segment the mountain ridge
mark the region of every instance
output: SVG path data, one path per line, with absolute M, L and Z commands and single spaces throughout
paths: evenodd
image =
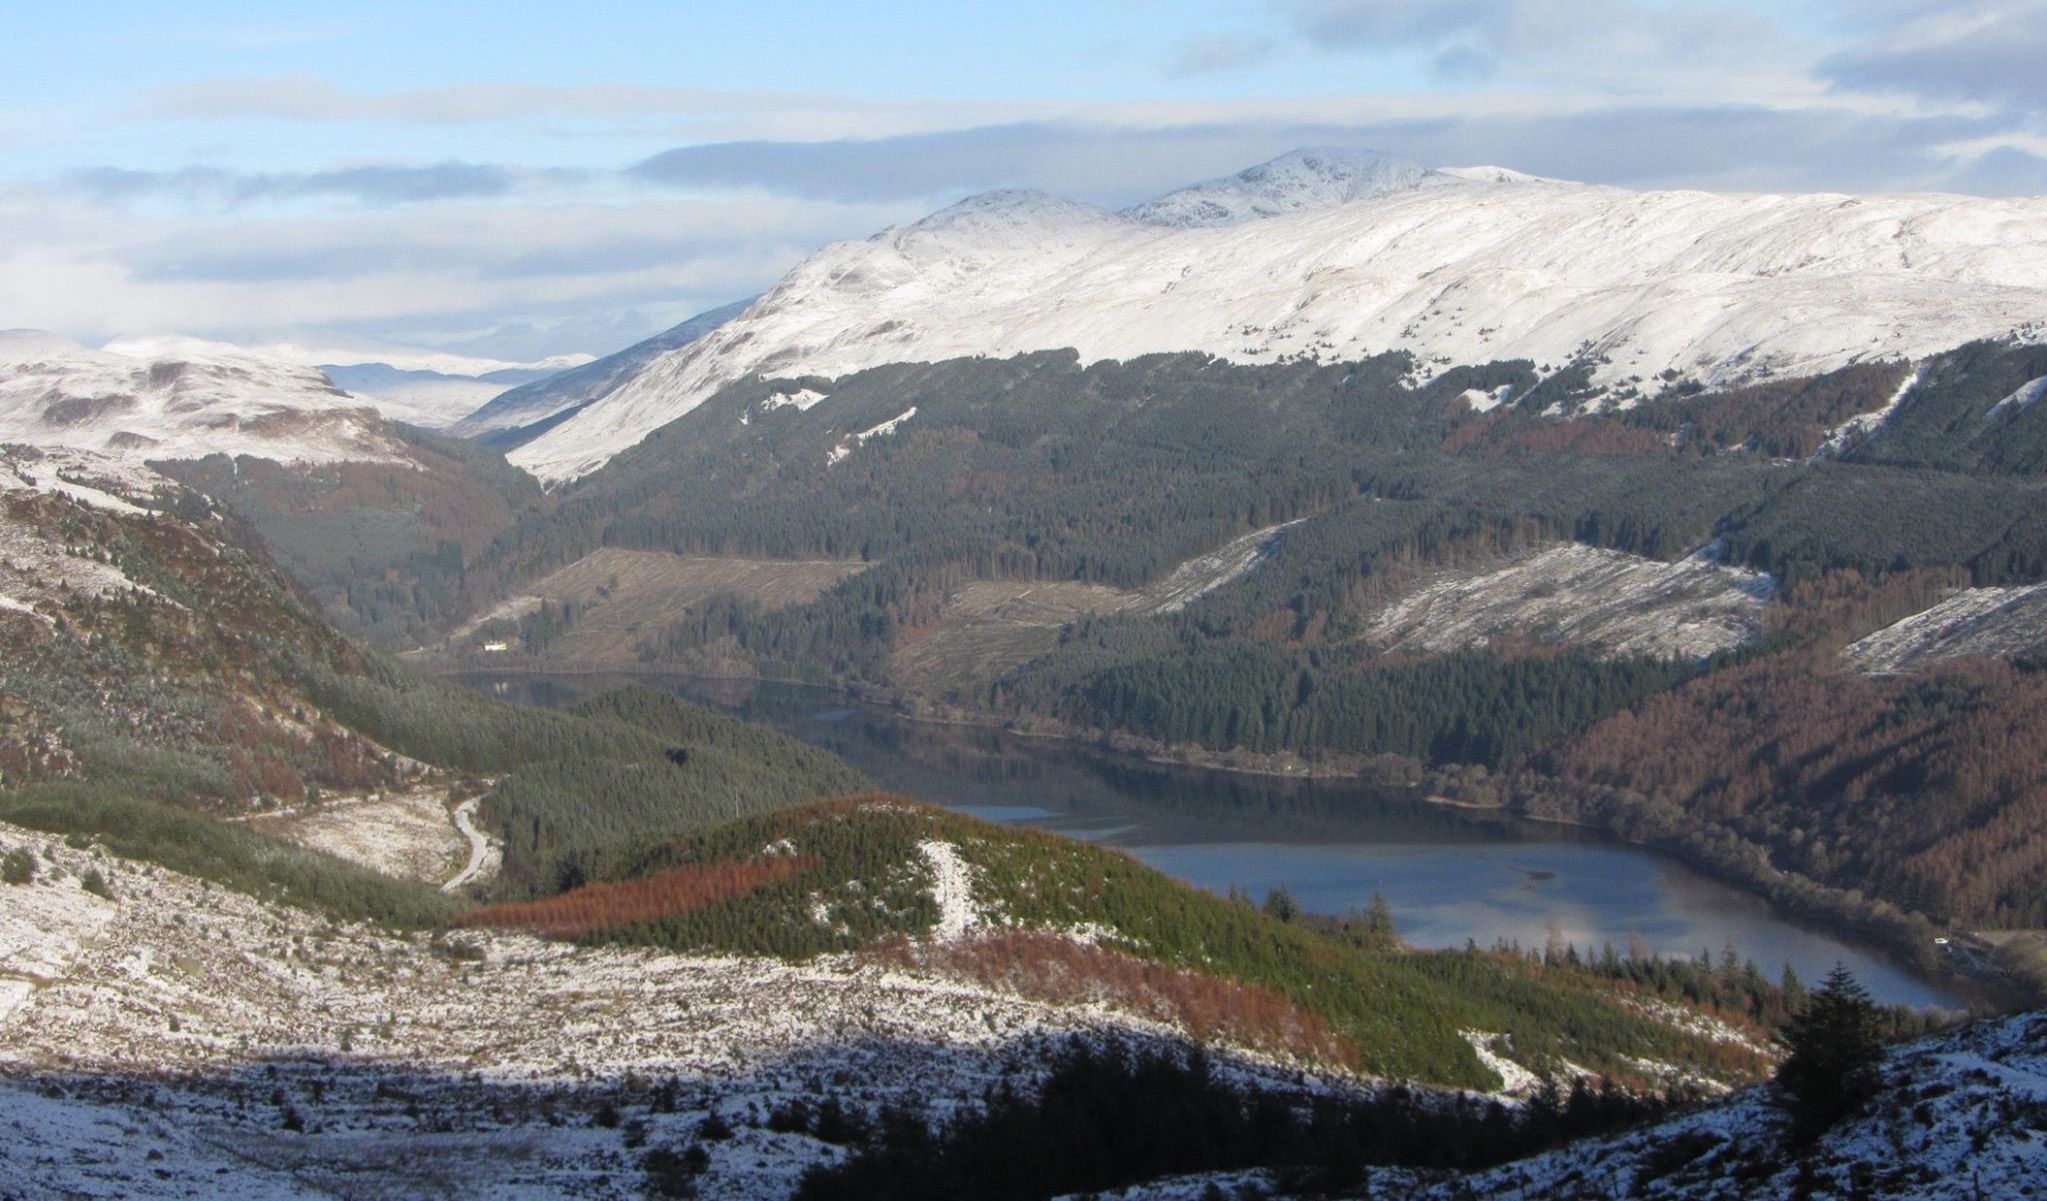
M 248 455 L 289 463 L 399 462 L 408 455 L 385 423 L 388 417 L 403 420 L 418 416 L 408 405 L 389 406 L 338 387 L 319 370 L 230 345 L 186 338 L 161 338 L 114 344 L 95 350 L 45 330 L 0 331 L 0 442 L 90 451 L 132 461 L 196 459 L 215 454 Z
M 1362 156 L 1331 163 L 1301 151 L 1251 171 L 1177 192 L 1121 214 L 1024 190 L 982 193 L 914 223 L 820 249 L 745 310 L 697 339 L 649 358 L 599 397 L 509 454 L 549 485 L 582 476 L 729 383 L 748 377 L 838 376 L 888 363 L 1072 348 L 1087 362 L 1191 350 L 1238 362 L 1353 359 L 1388 349 L 1410 352 L 1418 380 L 1454 366 L 1523 359 L 1548 371 L 1580 365 L 1591 377 L 1593 403 L 1624 407 L 1682 380 L 1717 386 L 1783 375 L 1813 375 L 1855 362 L 1923 357 L 1979 337 L 2035 336 L 2047 319 L 2047 200 L 1645 191 L 1543 180 L 1499 167 L 1437 169 Z

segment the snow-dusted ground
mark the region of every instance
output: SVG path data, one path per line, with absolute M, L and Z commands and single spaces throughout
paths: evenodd
M 0 852 L 27 845 L 42 865 L 35 885 L 0 888 L 0 975 L 16 1005 L 0 1015 L 0 1131 L 0 1181 L 25 1197 L 182 1196 L 221 1167 L 246 1196 L 477 1197 L 638 1197 L 640 1148 L 688 1144 L 714 1108 L 738 1130 L 732 1140 L 703 1142 L 712 1159 L 705 1197 L 782 1197 L 805 1165 L 840 1153 L 808 1136 L 765 1130 L 767 1111 L 788 1098 L 834 1096 L 859 1107 L 916 1099 L 940 1114 L 974 1100 L 1007 1068 L 1027 1071 L 1070 1034 L 1162 1037 L 1168 1029 L 1094 1005 L 1056 1007 L 973 985 L 833 956 L 803 964 L 566 946 L 512 934 L 466 933 L 446 944 L 344 925 L 0 824 Z M 927 845 L 946 932 L 972 924 L 972 883 L 949 845 Z M 1318 1086 L 1278 1067 L 1225 1055 L 1239 1070 L 1288 1087 Z M 105 874 L 116 900 L 101 900 L 79 886 L 88 867 Z M 616 1126 L 596 1121 L 607 1102 L 621 1115 Z M 673 1081 L 673 1105 L 657 1092 Z
M 1878 675 L 1908 672 L 1944 659 L 1974 655 L 2008 657 L 2047 645 L 2047 585 L 2033 585 L 1965 589 L 1916 614 L 1908 616 L 1849 645 L 1843 653 L 1847 661 L 1862 672 Z
M 1505 563 L 1442 572 L 1385 607 L 1371 621 L 1366 636 L 1392 649 L 1440 653 L 1475 645 L 1514 630 L 1541 639 L 1597 648 L 1607 654 L 1699 658 L 1743 644 L 1759 632 L 1763 609 L 1776 590 L 1771 576 L 1721 564 L 1713 546 L 1673 563 L 1568 542 L 1521 555 Z
M 1121 214 L 1028 191 L 979 195 L 913 224 L 820 250 L 736 318 L 639 366 L 589 406 L 510 456 L 548 482 L 580 476 L 745 375 L 835 377 L 887 363 L 1072 348 L 1086 361 L 1186 350 L 1257 363 L 1300 355 L 1329 360 L 1406 348 L 1431 372 L 1451 364 L 1524 358 L 1553 368 L 1594 356 L 1598 383 L 1655 391 L 1665 370 L 1708 384 L 1816 373 L 1854 361 L 1925 357 L 1973 338 L 2003 336 L 2047 316 L 2047 200 L 1927 195 L 1800 195 L 1651 192 L 1540 180 L 1497 169 L 1426 171 L 1357 155 L 1311 171 L 1298 154 L 1173 200 L 1171 219 L 1146 220 L 1146 206 Z
M 952 844 L 938 840 L 927 840 L 918 844 L 918 851 L 926 861 L 934 880 L 932 895 L 940 911 L 931 936 L 941 941 L 958 940 L 979 923 L 980 915 L 974 904 L 972 886 L 973 870 Z
M 1917 1201 L 1970 1201 L 2047 1196 L 2047 1015 L 2024 1014 L 1986 1022 L 1899 1048 L 1887 1059 L 1884 1092 L 1866 1113 L 1841 1123 L 1804 1155 L 1784 1143 L 1785 1119 L 1769 1087 L 1746 1090 L 1717 1105 L 1629 1135 L 1581 1143 L 1515 1164 L 1422 1189 L 1411 1174 L 1387 1172 L 1365 1196 L 1500 1201 L 1564 1197 L 1615 1197 L 1773 1201 L 1801 1196 L 1895 1198 Z
M 446 885 L 450 891 L 479 879 L 495 868 L 493 845 L 472 821 L 476 800 L 464 801 L 451 815 L 446 785 L 428 783 L 364 796 L 329 798 L 318 805 L 282 814 L 251 816 L 249 823 L 306 847 L 355 862 L 389 875 Z
M 38 526 L 13 519 L 0 504 L 0 610 L 36 615 L 48 624 L 68 596 L 96 597 L 150 589 L 129 577 L 96 547 L 59 545 Z M 32 492 L 62 495 L 83 504 L 127 515 L 142 513 L 132 497 L 146 498 L 160 486 L 170 487 L 170 482 L 146 467 L 76 450 L 0 447 L 0 502 L 13 493 Z
M 1259 529 L 1239 537 L 1216 550 L 1183 562 L 1164 578 L 1142 589 L 1135 607 L 1144 612 L 1171 613 L 1183 609 L 1208 593 L 1249 573 L 1274 551 L 1285 530 L 1299 521 Z
M 915 417 L 918 408 L 913 406 L 905 412 L 864 431 L 849 436 L 827 452 L 826 466 L 831 466 L 843 460 L 859 447 L 872 439 L 892 434 L 906 422 Z
M 1920 372 L 1916 369 L 1906 375 L 1883 405 L 1878 410 L 1853 416 L 1829 432 L 1818 453 L 1820 457 L 1838 454 L 1855 444 L 1866 439 L 1886 423 L 1920 380 Z
M 89 450 L 134 460 L 195 459 L 214 454 L 249 455 L 285 462 L 396 461 L 405 457 L 404 447 L 381 428 L 375 402 L 337 389 L 319 371 L 230 346 L 183 339 L 160 339 L 96 351 L 39 330 L 0 331 L 0 442 Z

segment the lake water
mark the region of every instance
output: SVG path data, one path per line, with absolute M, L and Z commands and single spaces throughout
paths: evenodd
M 912 722 L 828 691 L 788 685 L 633 676 L 835 752 L 884 788 L 998 822 L 1033 825 L 1120 848 L 1184 881 L 1220 892 L 1236 888 L 1258 897 L 1283 886 L 1308 911 L 1336 914 L 1366 907 L 1375 892 L 1386 897 L 1401 936 L 1417 946 L 1452 947 L 1508 941 L 1539 949 L 1555 934 L 1585 951 L 1641 949 L 1674 956 L 1719 955 L 1729 942 L 1774 978 L 1787 962 L 1810 984 L 1841 962 L 1882 1002 L 1961 1006 L 1963 995 L 1904 970 L 1874 950 L 1798 925 L 1758 898 L 1664 858 L 1590 831 L 1432 804 L 1411 793 L 1344 781 L 1309 781 L 1156 765 L 1055 740 L 1017 738 L 999 731 Z M 509 700 L 558 705 L 621 682 L 601 677 L 475 676 L 464 681 Z

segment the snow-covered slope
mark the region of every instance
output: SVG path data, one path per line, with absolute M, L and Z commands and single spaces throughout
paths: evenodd
M 1092 1003 L 1053 1005 L 948 977 L 840 955 L 796 964 L 761 958 L 693 956 L 543 942 L 526 935 L 470 931 L 449 942 L 331 921 L 0 822 L 0 851 L 33 855 L 34 882 L 0 886 L 0 1197 L 638 1198 L 646 1193 L 645 1151 L 702 1145 L 708 1160 L 696 1183 L 703 1197 L 786 1197 L 804 1167 L 843 1156 L 840 1148 L 773 1123 L 778 1106 L 831 1098 L 860 1112 L 913 1100 L 942 1119 L 1005 1078 L 1028 1080 L 1067 1039 L 1168 1040 L 1174 1029 Z M 972 874 L 951 845 L 934 841 L 919 851 L 933 866 L 945 933 L 963 934 L 976 924 Z M 1274 1062 L 1217 1048 L 1223 1070 L 1290 1092 L 1330 1087 Z M 730 1135 L 698 1137 L 715 1114 Z M 84 886 L 98 872 L 105 896 Z
M 1721 1198 L 1767 1201 L 1804 1197 L 1861 1197 L 1924 1201 L 2047 1196 L 2047 1015 L 2029 1013 L 1987 1021 L 1894 1049 L 1884 1067 L 1884 1081 L 1872 1103 L 1803 1149 L 1789 1142 L 1786 1118 L 1769 1086 L 1745 1091 L 1727 1102 L 1619 1138 L 1588 1140 L 1528 1160 L 1426 1187 L 1410 1173 L 1387 1172 L 1357 1196 L 1472 1200 L 1565 1197 L 1625 1197 L 1687 1201 Z
M 1300 149 L 1228 177 L 1196 184 L 1123 211 L 1123 215 L 1143 223 L 1180 228 L 1225 226 L 1279 215 L 1323 209 L 1437 183 L 1455 182 L 1455 176 L 1435 172 L 1406 159 L 1336 148 Z
M 137 460 L 195 459 L 218 453 L 250 455 L 285 462 L 382 461 L 403 458 L 403 448 L 384 428 L 373 402 L 338 389 L 316 369 L 286 363 L 228 346 L 182 339 L 159 339 L 92 350 L 46 332 L 26 330 L 0 332 L 0 442 L 87 450 Z
M 1760 634 L 1764 606 L 1776 592 L 1776 582 L 1768 575 L 1721 564 L 1714 545 L 1672 564 L 1572 542 L 1518 555 L 1505 562 L 1443 572 L 1391 602 L 1372 618 L 1367 636 L 1391 650 L 1442 654 L 1465 646 L 1481 646 L 1504 634 L 1519 633 L 1545 641 L 1596 648 L 1604 654 L 1698 659 L 1742 645 Z
M 1497 167 L 1425 171 L 1379 159 L 1328 160 L 1302 152 L 1234 178 L 1190 189 L 1121 215 L 1031 192 L 986 193 L 906 227 L 820 250 L 740 315 L 685 346 L 666 352 L 510 456 L 548 481 L 582 475 L 741 376 L 839 375 L 885 363 L 1073 347 L 1087 360 L 1194 350 L 1254 363 L 1302 354 L 1327 360 L 1406 348 L 1431 372 L 1447 364 L 1525 358 L 1552 368 L 1591 356 L 1598 381 L 1653 390 L 1666 370 L 1709 383 L 1821 371 L 1860 359 L 1924 355 L 2047 319 L 2047 199 L 1994 200 L 1940 195 L 1740 195 L 1682 191 L 1650 192 L 1541 180 Z
M 1806 1146 L 1789 1139 L 1787 1119 L 1771 1086 L 1749 1089 L 1708 1107 L 1617 1137 L 1589 1139 L 1493 1169 L 1467 1173 L 1399 1168 L 1367 1168 L 1362 1184 L 1341 1194 L 1359 1201 L 1583 1201 L 1637 1198 L 1647 1201 L 1791 1201 L 1798 1198 L 1868 1198 L 1872 1201 L 2009 1201 L 2047 1195 L 2047 1015 L 2036 1011 L 1985 1021 L 1892 1049 L 1881 1086 L 1870 1104 Z M 1304 1198 L 1328 1195 L 1319 1191 L 1295 1192 L 1278 1173 L 1255 1171 L 1184 1176 L 1094 1195 L 1101 1201 L 1196 1201 L 1217 1195 Z
M 1846 648 L 1843 656 L 1858 670 L 1877 675 L 1910 672 L 1943 660 L 1965 656 L 2015 657 L 2047 646 L 2047 584 L 2028 585 L 1964 589 L 1930 607 L 1865 636 Z
M 752 301 L 748 300 L 710 310 L 618 352 L 546 378 L 502 391 L 455 424 L 450 431 L 464 437 L 474 437 L 531 426 L 600 398 L 654 359 L 691 343 L 744 311 Z

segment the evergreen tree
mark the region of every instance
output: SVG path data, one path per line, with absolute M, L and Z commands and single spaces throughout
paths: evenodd
M 1791 1052 L 1778 1070 L 1777 1081 L 1788 1097 L 1796 1138 L 1808 1142 L 1860 1107 L 1873 1094 L 1878 1082 L 1878 1065 L 1882 1056 L 1877 1009 L 1867 992 L 1843 966 L 1836 965 L 1791 1023 L 1786 1040 Z
M 1383 895 L 1375 891 L 1371 899 L 1366 918 L 1366 925 L 1368 944 L 1377 948 L 1388 948 L 1398 945 L 1399 939 L 1390 907 Z

